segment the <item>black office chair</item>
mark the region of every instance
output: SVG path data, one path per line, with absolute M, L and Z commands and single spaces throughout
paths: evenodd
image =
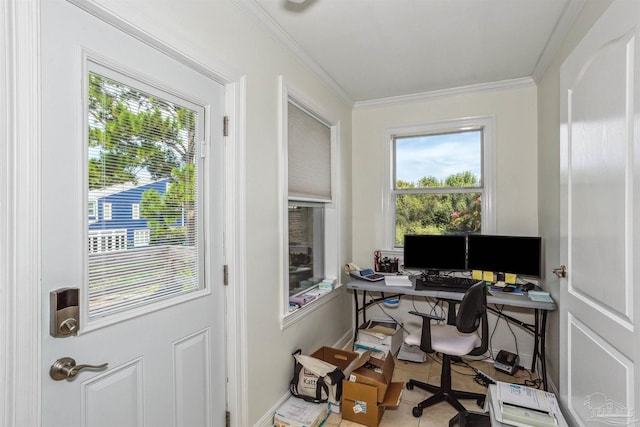
M 425 408 L 445 400 L 459 412 L 461 418 L 466 419 L 469 414 L 465 407 L 460 403 L 458 399 L 475 399 L 479 406 L 484 405 L 485 394 L 453 390 L 451 386 L 451 358 L 467 355 L 482 355 L 488 350 L 488 331 L 486 291 L 484 282 L 479 282 L 468 289 L 459 305 L 454 325 L 448 324 L 431 324 L 431 320 L 445 320 L 433 315 L 411 311 L 411 313 L 422 317 L 423 321 L 421 335 L 410 335 L 404 341 L 410 345 L 419 345 L 421 350 L 428 353 L 437 352 L 442 354 L 442 362 L 441 383 L 439 387 L 413 379 L 409 380 L 406 385 L 408 390 L 418 387 L 434 394 L 414 407 L 412 412 L 415 417 L 420 417 Z M 478 336 L 478 329 L 482 331 Z

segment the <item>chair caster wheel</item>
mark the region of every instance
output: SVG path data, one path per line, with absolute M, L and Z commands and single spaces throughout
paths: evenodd
M 479 407 L 484 408 L 485 400 L 485 398 L 484 397 L 476 399 L 476 402 Z
M 414 407 L 412 410 L 412 413 L 414 417 L 418 417 L 418 418 L 422 416 L 423 410 L 423 409 L 418 407 Z
M 412 383 L 408 382 L 406 384 L 406 388 L 407 390 L 411 390 L 415 387 L 414 386 Z

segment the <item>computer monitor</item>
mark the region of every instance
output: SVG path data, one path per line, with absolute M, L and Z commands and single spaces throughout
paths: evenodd
M 461 271 L 466 270 L 466 235 L 405 235 L 404 240 L 404 269 L 417 270 L 434 272 L 439 271 Z
M 537 278 L 541 277 L 541 237 L 506 236 L 471 234 L 468 237 L 468 256 L 467 265 L 470 270 L 479 270 L 500 273 L 508 273 Z

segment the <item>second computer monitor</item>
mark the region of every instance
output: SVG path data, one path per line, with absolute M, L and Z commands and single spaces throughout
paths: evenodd
M 490 271 L 500 273 L 508 273 L 539 278 L 541 274 L 541 237 L 504 236 L 471 234 L 468 237 L 468 269 L 475 270 Z
M 434 271 L 460 271 L 466 269 L 466 235 L 405 235 L 404 246 L 404 267 L 409 270 Z

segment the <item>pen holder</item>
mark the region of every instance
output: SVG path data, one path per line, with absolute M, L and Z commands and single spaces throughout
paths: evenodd
M 376 272 L 393 273 L 397 273 L 398 271 L 398 261 L 389 260 L 387 261 L 381 260 L 375 263 L 375 268 Z

